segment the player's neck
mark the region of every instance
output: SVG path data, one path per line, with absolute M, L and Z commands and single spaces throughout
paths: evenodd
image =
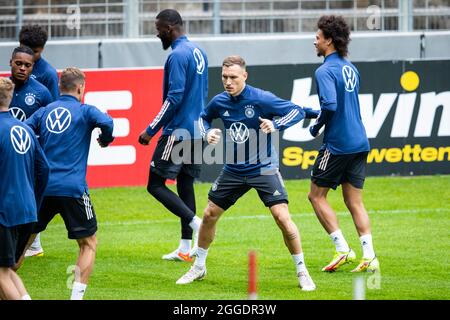
M 180 37 L 185 36 L 185 33 L 182 31 L 174 31 L 174 34 L 173 38 L 172 43 L 178 40 Z
M 246 88 L 246 84 L 244 84 L 244 85 L 240 91 L 233 95 L 234 98 L 238 97 L 244 90 Z
M 24 80 L 20 80 L 13 77 L 11 77 L 11 79 L 15 86 L 18 87 L 22 86 L 27 82 L 29 78 L 28 78 Z
M 61 92 L 60 95 L 63 96 L 63 95 L 70 96 L 78 100 L 79 101 L 81 101 L 79 94 L 72 92 Z
M 335 50 L 334 47 L 333 48 L 329 48 L 325 53 L 324 58 L 326 58 L 330 55 L 336 52 L 336 48 Z

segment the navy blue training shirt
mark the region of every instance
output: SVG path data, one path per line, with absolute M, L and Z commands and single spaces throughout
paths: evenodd
M 48 89 L 42 84 L 38 81 L 30 77 L 26 82 L 21 85 L 17 85 L 15 86 L 12 100 L 10 104 L 9 109 L 12 115 L 21 121 L 25 121 L 27 119 L 35 112 L 40 108 L 45 106 L 52 102 L 53 99 Z
M 158 114 L 146 129 L 147 134 L 153 136 L 158 132 L 160 128 L 163 128 L 162 135 L 171 135 L 176 129 L 184 129 L 188 131 L 191 138 L 200 139 L 198 132 L 195 127 L 200 114 L 204 108 L 207 97 L 208 89 L 208 63 L 206 54 L 195 44 L 189 41 L 186 36 L 181 36 L 171 44 L 172 51 L 164 65 L 163 102 L 162 108 Z M 180 135 L 176 139 L 183 139 Z
M 52 101 L 56 100 L 59 96 L 58 75 L 56 69 L 51 66 L 45 59 L 41 57 L 41 58 L 34 63 L 32 72 L 31 77 L 35 79 L 45 86 L 48 89 L 52 96 Z
M 113 122 L 112 118 L 92 105 L 82 104 L 74 97 L 70 95 L 61 95 L 59 99 L 44 108 L 39 109 L 26 123 L 39 135 L 39 141 L 47 157 L 51 170 L 50 176 L 45 196 L 63 196 L 79 198 L 88 190 L 86 179 L 87 162 L 92 131 L 97 127 L 101 129 L 100 139 L 106 143 L 112 142 Z
M 234 159 L 227 159 L 223 170 L 242 176 L 253 176 L 276 171 L 279 166 L 278 156 L 272 143 L 271 134 L 267 135 L 260 130 L 260 122 L 259 117 L 272 120 L 275 128 L 279 130 L 283 130 L 302 120 L 305 116 L 305 111 L 300 107 L 289 101 L 281 99 L 270 92 L 247 85 L 239 95 L 234 97 L 225 92 L 216 95 L 209 103 L 199 119 L 199 124 L 201 135 L 205 138 L 210 127 L 213 119 L 220 118 L 223 122 L 226 130 L 225 141 L 225 154 L 231 153 Z M 232 152 L 226 150 L 232 145 Z
M 369 151 L 370 146 L 362 120 L 358 95 L 360 86 L 360 76 L 358 71 L 354 65 L 346 59 L 341 57 L 336 52 L 327 56 L 323 64 L 316 70 L 315 75 L 316 83 L 321 109 L 329 111 L 333 113 L 331 117 L 325 125 L 324 135 L 322 148 L 328 148 L 332 154 L 348 154 Z
M 12 116 L 8 111 L 0 112 L 0 224 L 5 227 L 11 227 L 37 221 L 37 214 L 44 192 L 48 180 L 49 168 L 46 158 L 39 144 L 35 135 L 29 127 Z

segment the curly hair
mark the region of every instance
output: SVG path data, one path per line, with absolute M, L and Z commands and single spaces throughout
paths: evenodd
M 22 27 L 19 34 L 19 40 L 20 44 L 25 45 L 33 49 L 36 48 L 44 47 L 47 41 L 48 37 L 47 31 L 42 27 L 38 25 L 28 25 Z
M 350 28 L 342 16 L 328 15 L 330 16 L 322 16 L 317 23 L 318 29 L 320 29 L 326 39 L 332 39 L 333 44 L 340 57 L 346 57 L 348 53 L 348 45 L 350 41 Z

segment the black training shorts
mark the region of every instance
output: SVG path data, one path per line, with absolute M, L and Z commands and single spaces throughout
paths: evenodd
M 312 170 L 311 175 L 311 181 L 320 187 L 336 189 L 338 185 L 348 182 L 357 189 L 362 189 L 364 184 L 366 173 L 366 167 L 368 152 L 364 152 L 340 155 L 334 155 L 327 149 L 321 149 L 319 153 Z
M 69 239 L 82 239 L 94 235 L 97 230 L 97 224 L 95 212 L 88 194 L 84 192 L 83 197 L 79 198 L 60 196 L 45 196 L 38 217 L 38 221 L 35 226 L 34 232 L 38 233 L 46 229 L 47 226 L 54 216 L 59 213 L 63 219 L 67 230 Z
M 280 173 L 278 172 L 272 175 L 260 175 L 247 177 L 234 174 L 222 170 L 219 176 L 212 185 L 208 195 L 209 200 L 221 208 L 226 210 L 236 202 L 243 195 L 252 188 L 256 189 L 261 200 L 262 200 L 267 208 L 280 203 L 288 203 L 288 196 Z
M 179 141 L 176 140 L 175 136 L 164 135 L 159 138 L 150 165 L 150 175 L 153 172 L 162 177 L 168 179 L 175 179 L 181 171 L 194 178 L 198 178 L 200 175 L 200 171 L 202 156 L 202 140 L 200 139 Z
M 10 227 L 6 227 L 0 224 L 0 267 L 11 268 L 16 264 L 23 253 L 30 237 L 34 223 L 29 223 Z

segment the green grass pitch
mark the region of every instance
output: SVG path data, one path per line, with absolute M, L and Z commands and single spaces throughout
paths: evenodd
M 352 299 L 352 284 L 355 277 L 350 271 L 354 265 L 348 265 L 332 275 L 319 271 L 333 256 L 334 247 L 315 216 L 307 197 L 309 180 L 285 181 L 290 199 L 290 212 L 301 233 L 306 263 L 318 289 L 313 292 L 302 292 L 298 287 L 295 271 L 290 255 L 284 245 L 281 234 L 270 214 L 253 190 L 240 199 L 237 204 L 224 214 L 218 225 L 216 238 L 209 251 L 207 262 L 208 275 L 203 281 L 184 286 L 175 285 L 175 281 L 190 268 L 188 263 L 162 261 L 161 256 L 173 250 L 177 246 L 180 233 L 179 220 L 147 193 L 144 187 L 97 189 L 90 190 L 99 223 L 97 259 L 84 299 L 169 299 L 210 300 L 247 299 L 247 255 L 249 250 L 256 250 L 258 263 L 258 299 L 292 300 L 315 299 Z M 371 177 L 366 180 L 364 198 L 371 220 L 375 250 L 381 263 L 381 273 L 375 276 L 365 275 L 366 299 L 450 299 L 450 176 L 427 176 L 423 177 Z M 73 279 L 67 270 L 75 263 L 78 251 L 76 242 L 68 240 L 63 221 L 58 216 L 41 235 L 45 253 L 43 257 L 27 258 L 19 273 L 33 299 L 69 299 L 70 292 L 66 285 Z M 352 220 L 343 203 L 340 190 L 330 191 L 329 200 L 338 215 L 342 229 L 351 247 L 361 256 L 361 248 Z M 207 201 L 208 183 L 196 184 L 197 212 L 200 216 Z

